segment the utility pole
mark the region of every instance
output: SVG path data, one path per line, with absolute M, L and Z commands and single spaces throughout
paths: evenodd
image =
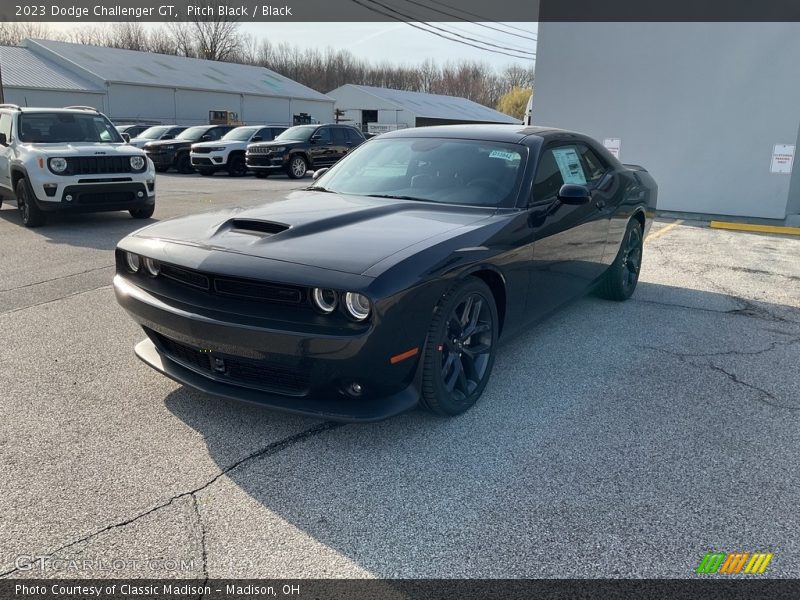
M 2 77 L 2 60 L 0 60 L 0 104 L 4 104 L 4 91 Z

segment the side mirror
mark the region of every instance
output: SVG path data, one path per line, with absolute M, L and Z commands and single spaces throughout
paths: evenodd
M 129 143 L 131 139 L 130 135 L 127 133 L 122 133 L 121 136 L 122 138 L 125 143 Z
M 175 136 L 172 134 L 165 134 L 161 139 L 165 140 L 169 140 L 174 139 Z
M 320 141 L 321 137 L 320 135 L 316 134 L 310 137 L 310 143 L 314 144 Z
M 0 133 L 0 145 L 6 146 L 8 145 L 8 141 L 5 133 Z
M 254 142 L 262 141 L 263 140 L 262 136 L 255 136 L 249 141 Z
M 323 168 L 316 170 L 313 174 L 311 179 L 316 180 L 329 170 L 329 168 L 325 167 L 327 168 Z
M 559 190 L 557 198 L 562 204 L 569 205 L 581 205 L 589 203 L 591 200 L 591 193 L 588 188 L 582 185 L 572 184 L 563 184 Z
M 212 141 L 212 136 L 208 134 L 205 134 L 201 136 L 200 141 Z

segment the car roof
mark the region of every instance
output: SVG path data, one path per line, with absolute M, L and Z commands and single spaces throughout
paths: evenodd
M 22 107 L 14 108 L 10 106 L 3 106 L 0 110 L 6 110 L 15 112 L 32 113 L 70 113 L 74 114 L 99 113 L 96 109 L 66 108 L 31 107 Z
M 542 138 L 555 134 L 573 133 L 568 131 L 551 127 L 521 125 L 511 124 L 463 124 L 461 125 L 444 125 L 402 129 L 381 134 L 380 138 L 425 137 L 445 137 L 450 138 L 486 140 L 514 143 L 525 143 L 526 138 Z

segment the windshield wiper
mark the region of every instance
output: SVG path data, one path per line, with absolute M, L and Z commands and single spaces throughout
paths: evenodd
M 428 202 L 432 202 L 432 200 L 416 197 L 404 195 L 377 194 L 367 194 L 366 197 L 380 198 L 393 199 Z
M 307 191 L 315 191 L 329 193 L 338 193 L 334 191 L 321 186 L 311 186 L 304 189 Z

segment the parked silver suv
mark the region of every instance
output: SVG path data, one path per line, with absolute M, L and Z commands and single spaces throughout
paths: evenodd
M 152 217 L 155 205 L 155 168 L 142 150 L 127 145 L 115 127 L 105 115 L 89 107 L 47 108 L 28 108 L 3 103 L 0 107 L 0 199 L 16 200 L 24 226 L 35 227 L 44 223 L 46 212 L 61 211 L 86 212 L 128 210 L 134 218 L 144 219 Z

